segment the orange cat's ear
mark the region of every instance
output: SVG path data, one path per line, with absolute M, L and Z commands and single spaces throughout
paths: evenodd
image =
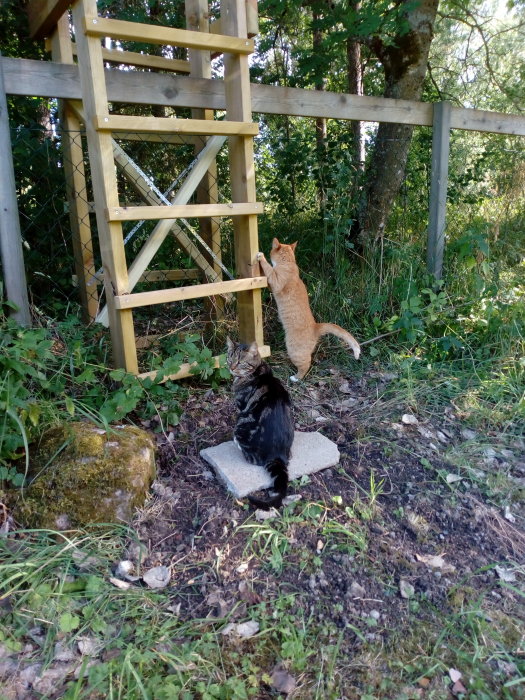
M 294 250 L 294 253 L 298 242 L 297 241 L 293 243 L 290 246 L 293 252 Z
M 272 242 L 272 249 L 276 250 L 280 248 L 282 246 L 277 238 L 274 238 Z

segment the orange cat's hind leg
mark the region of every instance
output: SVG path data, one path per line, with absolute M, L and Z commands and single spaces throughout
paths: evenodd
M 308 359 L 300 361 L 296 361 L 291 358 L 294 363 L 297 367 L 297 374 L 290 377 L 291 381 L 297 382 L 303 379 L 309 370 L 311 366 L 311 358 L 309 357 Z

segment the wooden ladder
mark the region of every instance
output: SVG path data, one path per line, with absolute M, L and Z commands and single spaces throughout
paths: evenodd
M 104 18 L 97 15 L 96 0 L 77 0 L 73 7 L 73 17 L 97 224 L 115 365 L 138 375 L 138 367 L 132 310 L 137 307 L 236 292 L 240 338 L 247 343 L 256 340 L 264 357 L 271 351 L 263 343 L 261 289 L 266 286 L 266 278 L 261 276 L 256 256 L 258 249 L 257 217 L 263 210 L 262 204 L 256 201 L 253 150 L 253 136 L 258 133 L 258 125 L 252 122 L 248 58 L 254 47 L 253 40 L 247 38 L 245 0 L 223 0 L 221 8 L 221 35 Z M 224 74 L 227 114 L 226 120 L 165 118 L 112 115 L 109 110 L 101 40 L 105 37 L 224 53 Z M 225 203 L 127 207 L 119 204 L 112 134 L 132 133 L 183 134 L 229 137 L 229 144 L 232 203 Z M 239 279 L 133 294 L 125 258 L 122 221 L 149 219 L 170 220 L 190 217 L 233 217 L 236 271 Z M 190 375 L 192 367 L 185 365 L 172 379 Z

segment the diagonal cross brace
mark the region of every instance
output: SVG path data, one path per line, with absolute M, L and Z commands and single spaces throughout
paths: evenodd
M 196 260 L 202 256 L 199 250 L 187 235 L 180 227 L 175 219 L 168 219 L 159 221 L 128 270 L 129 292 L 133 289 L 139 280 L 170 231 L 172 230 L 179 242 L 192 258 Z M 173 199 L 172 205 L 186 204 L 194 192 L 222 146 L 227 138 L 223 136 L 212 136 L 196 158 L 194 166 L 187 178 Z M 161 200 L 152 190 L 146 178 L 137 175 L 137 171 L 133 166 L 130 157 L 114 141 L 113 146 L 115 161 L 143 199 L 150 204 L 155 205 L 162 204 Z M 210 264 L 200 262 L 199 265 L 209 280 L 216 281 L 220 277 Z M 108 313 L 106 305 L 97 316 L 96 321 L 108 326 Z

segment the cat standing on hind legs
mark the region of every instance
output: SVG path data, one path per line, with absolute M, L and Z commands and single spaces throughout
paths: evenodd
M 264 466 L 274 479 L 273 489 L 277 494 L 265 501 L 249 496 L 250 502 L 258 508 L 267 509 L 280 506 L 286 494 L 288 485 L 288 467 L 294 435 L 294 425 L 291 402 L 288 392 L 278 378 L 274 376 L 270 367 L 260 356 L 256 341 L 249 346 L 233 342 L 227 337 L 227 361 L 230 371 L 234 378 L 233 385 L 235 403 L 239 412 L 234 430 L 234 442 L 241 450 L 248 463 Z
M 263 253 L 259 252 L 257 257 L 277 304 L 278 314 L 285 331 L 285 339 L 288 355 L 297 368 L 297 375 L 290 377 L 294 382 L 304 378 L 311 365 L 311 356 L 321 336 L 328 334 L 332 334 L 344 341 L 352 350 L 356 360 L 360 355 L 360 345 L 349 332 L 336 324 L 316 322 L 311 311 L 306 287 L 300 278 L 298 266 L 295 261 L 295 250 L 297 243 L 289 245 L 280 243 L 278 239 L 274 237 L 270 254 L 272 265 L 268 263 Z

